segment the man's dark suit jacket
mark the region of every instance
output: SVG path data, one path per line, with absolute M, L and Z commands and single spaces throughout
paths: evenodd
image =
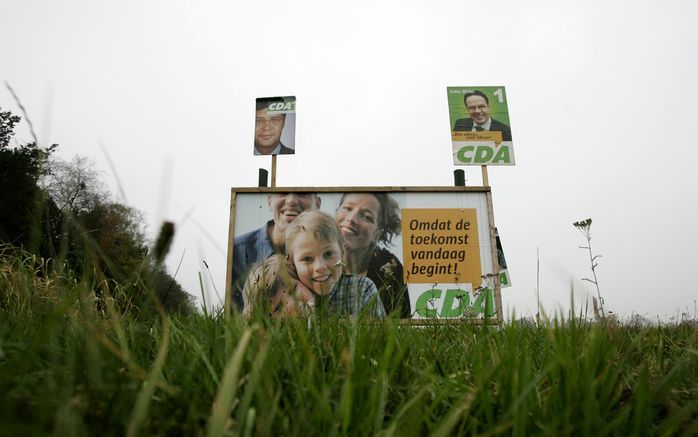
M 492 118 L 491 120 L 490 131 L 498 131 L 502 132 L 502 141 L 512 141 L 511 132 L 510 127 Z M 453 131 L 471 131 L 473 127 L 473 120 L 470 118 L 466 118 L 462 119 L 458 119 L 455 124 Z
M 278 154 L 295 154 L 294 149 L 292 149 L 283 145 L 283 143 L 280 143 L 281 148 L 280 149 L 280 153 Z

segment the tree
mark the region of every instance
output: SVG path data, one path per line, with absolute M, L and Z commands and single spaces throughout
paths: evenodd
M 49 165 L 50 169 L 45 176 L 43 181 L 44 189 L 61 211 L 76 213 L 96 208 L 99 204 L 108 202 L 109 194 L 105 188 L 99 174 L 94 168 L 94 164 L 86 157 L 77 155 L 69 161 L 55 159 L 50 161 Z
M 37 183 L 45 173 L 47 159 L 57 146 L 56 144 L 44 149 L 33 143 L 10 148 L 10 141 L 14 133 L 14 126 L 22 119 L 8 111 L 4 112 L 0 109 L 0 206 L 0 241 L 24 247 L 31 252 L 50 255 L 52 233 L 51 228 L 59 218 Z
M 193 297 L 185 291 L 175 278 L 166 272 L 164 267 L 156 268 L 155 277 L 155 281 L 154 291 L 156 296 L 162 304 L 165 310 L 169 312 L 175 312 L 187 315 L 194 313 L 194 307 Z
M 69 263 L 80 272 L 85 272 L 87 267 L 96 268 L 109 278 L 122 282 L 127 281 L 139 273 L 148 250 L 148 246 L 143 227 L 143 219 L 141 213 L 133 208 L 117 203 L 108 202 L 97 204 L 91 209 L 80 212 L 68 220 L 72 221 L 69 232 L 71 243 L 68 256 Z
M 14 128 L 15 124 L 21 120 L 21 117 L 13 115 L 10 111 L 2 112 L 0 107 L 0 149 L 7 148 L 11 139 L 14 135 Z
M 161 244 L 160 254 L 156 257 L 150 257 L 142 213 L 134 208 L 110 200 L 110 196 L 92 162 L 86 158 L 78 156 L 67 162 L 49 159 L 57 145 L 42 149 L 34 143 L 10 147 L 15 125 L 22 119 L 0 109 L 0 242 L 7 242 L 40 256 L 57 258 L 61 265 L 63 260 L 81 278 L 98 279 L 98 284 L 117 283 L 127 309 L 136 304 L 142 312 L 152 310 L 151 297 L 158 299 L 169 312 L 193 313 L 192 299 L 162 266 L 164 255 L 174 233 L 173 224 Z

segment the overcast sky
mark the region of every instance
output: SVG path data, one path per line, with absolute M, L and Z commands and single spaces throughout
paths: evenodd
M 216 302 L 214 284 L 223 299 L 230 187 L 256 186 L 258 167 L 270 168 L 271 158 L 252 156 L 254 98 L 260 96 L 297 95 L 296 155 L 278 158 L 277 186 L 452 186 L 453 170 L 446 86 L 499 85 L 506 86 L 517 166 L 489 168 L 495 218 L 504 246 L 513 286 L 502 291 L 505 313 L 536 314 L 536 249 L 540 251 L 540 295 L 547 312 L 568 311 L 573 297 L 577 309 L 592 289 L 579 279 L 590 275 L 587 253 L 577 247 L 585 242 L 571 223 L 591 216 L 594 250 L 600 254 L 598 278 L 608 311 L 667 319 L 685 310 L 692 315 L 698 294 L 694 270 L 698 266 L 697 147 L 694 133 L 698 87 L 698 5 L 692 1 L 384 1 L 104 1 L 4 0 L 0 18 L 0 76 L 14 88 L 27 109 L 42 143 L 60 143 L 58 155 L 66 160 L 79 153 L 92 159 L 117 197 L 119 180 L 129 204 L 145 212 L 152 235 L 163 218 L 176 221 L 178 234 L 167 264 L 172 272 L 184 256 L 177 278 L 190 293 L 200 295 L 198 271 L 205 276 L 208 301 Z M 22 115 L 5 86 L 0 89 L 0 108 Z M 481 185 L 480 167 L 465 167 L 468 185 Z M 25 123 L 18 130 L 19 141 L 31 140 Z

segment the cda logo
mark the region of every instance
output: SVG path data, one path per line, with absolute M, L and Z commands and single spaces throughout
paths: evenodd
M 275 112 L 279 113 L 286 112 L 295 112 L 295 100 L 294 101 L 282 102 L 278 102 L 272 103 L 268 106 L 270 112 Z
M 467 317 L 495 317 L 494 298 L 493 289 L 487 288 L 481 289 L 475 296 L 472 292 L 472 286 L 460 284 L 437 284 L 433 287 L 426 284 L 411 284 L 411 286 L 420 285 L 415 305 L 415 311 L 422 318 L 433 318 L 440 317 L 444 318 Z
M 484 144 L 480 143 L 478 144 L 464 145 L 456 150 L 456 158 L 458 162 L 468 164 L 511 164 L 512 162 L 510 150 L 509 146 L 503 144 L 496 148 L 493 144 Z M 465 141 L 460 144 L 467 144 Z

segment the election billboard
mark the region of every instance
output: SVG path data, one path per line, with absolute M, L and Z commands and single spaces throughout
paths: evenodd
M 514 165 L 515 163 L 510 121 L 505 86 L 470 86 L 468 87 L 447 87 L 447 92 L 452 143 L 453 160 L 455 165 Z
M 281 97 L 262 97 L 256 99 L 255 116 L 254 155 L 266 155 L 295 154 L 296 97 L 291 95 Z
M 256 297 L 259 283 L 265 283 L 265 298 L 279 306 L 284 301 L 283 294 L 296 293 L 297 285 L 308 296 L 305 301 L 328 302 L 342 314 L 358 312 L 357 308 L 333 301 L 347 282 L 359 287 L 359 311 L 366 300 L 379 301 L 381 309 L 376 315 L 398 314 L 402 318 L 420 322 L 461 318 L 501 320 L 501 302 L 496 242 L 488 187 L 368 188 L 236 188 L 232 189 L 226 305 L 232 310 L 243 313 Z M 275 276 L 279 270 L 289 269 L 291 280 L 277 281 L 276 277 L 265 277 L 276 258 L 276 264 L 271 270 Z M 269 290 L 269 284 L 278 284 L 283 290 Z M 312 273 L 319 264 L 319 273 Z M 316 246 L 320 252 L 311 252 Z

